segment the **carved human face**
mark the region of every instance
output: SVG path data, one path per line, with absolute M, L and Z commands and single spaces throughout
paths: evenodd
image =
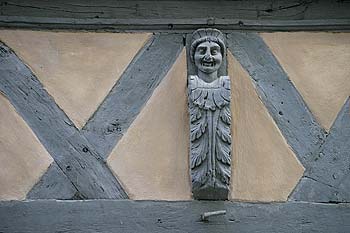
M 221 65 L 222 61 L 222 57 L 221 50 L 220 46 L 217 43 L 209 41 L 205 41 L 198 45 L 195 52 L 194 56 L 194 60 L 195 64 L 198 68 L 200 70 L 205 73 L 209 74 L 214 72 L 218 70 Z

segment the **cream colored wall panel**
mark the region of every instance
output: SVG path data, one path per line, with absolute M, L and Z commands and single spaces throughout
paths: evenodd
M 0 175 L 0 200 L 20 200 L 25 199 L 26 195 L 30 190 L 39 180 L 45 172 L 53 160 L 28 126 L 5 97 L 0 92 Z
M 47 90 L 54 98 L 57 103 L 65 112 L 78 128 L 82 128 L 86 122 L 94 112 L 106 96 L 130 62 L 149 37 L 149 34 L 132 33 L 98 33 L 76 32 L 55 32 L 12 30 L 0 30 L 0 40 L 4 42 L 10 47 L 28 64 Z
M 262 33 L 261 35 L 279 61 L 313 113 L 321 125 L 328 131 L 333 123 L 337 115 L 350 93 L 350 33 L 304 32 L 281 32 L 277 33 Z
M 232 150 L 233 154 L 232 165 L 231 189 L 230 197 L 231 199 L 257 202 L 262 201 L 286 201 L 289 195 L 298 182 L 303 173 L 304 169 L 288 145 L 258 96 L 248 74 L 241 66 L 237 60 L 229 52 L 228 57 L 228 68 L 231 79 L 231 89 L 232 135 L 233 139 Z
M 107 161 L 108 164 L 126 189 L 129 195 L 133 199 L 181 200 L 186 200 L 191 199 L 191 193 L 189 171 L 189 122 L 187 108 L 187 81 L 186 54 L 184 49 L 175 63 L 147 103 L 118 144 L 112 152 Z

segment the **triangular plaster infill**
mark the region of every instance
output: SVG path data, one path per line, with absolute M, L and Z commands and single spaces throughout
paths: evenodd
M 0 175 L 0 200 L 23 200 L 31 189 L 40 179 L 52 162 L 53 160 L 49 154 L 30 128 L 17 112 L 5 96 L 0 93 Z
M 0 40 L 12 48 L 21 59 L 30 67 L 49 93 L 78 128 L 82 128 L 90 117 L 95 111 L 117 81 L 125 69 L 148 39 L 151 34 L 143 33 L 102 33 L 80 32 L 58 32 L 36 31 L 14 30 L 0 30 Z
M 277 126 L 257 94 L 254 86 L 249 75 L 231 53 L 228 53 L 228 72 L 231 79 L 231 102 L 232 124 L 232 162 L 231 195 L 230 199 L 256 202 L 285 201 L 303 175 L 304 169 L 282 135 Z
M 319 123 L 328 131 L 332 125 L 344 102 L 350 94 L 350 33 L 312 32 L 279 32 L 275 33 L 262 33 L 261 36 L 274 54 L 305 101 Z
M 187 106 L 187 85 L 186 54 L 184 49 L 166 76 L 154 91 L 151 97 L 130 127 L 114 149 L 108 158 L 107 163 L 111 169 L 118 177 L 127 191 L 130 198 L 141 200 L 187 200 L 191 199 L 191 193 L 189 173 L 189 122 Z

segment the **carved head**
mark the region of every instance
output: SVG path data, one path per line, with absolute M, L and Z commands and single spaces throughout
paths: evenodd
M 190 52 L 190 56 L 192 60 L 199 70 L 203 71 L 202 72 L 210 74 L 218 70 L 221 65 L 223 56 L 224 56 L 226 48 L 225 47 L 223 34 L 219 30 L 215 29 L 208 28 L 206 29 L 199 29 L 194 32 L 192 36 L 191 47 Z

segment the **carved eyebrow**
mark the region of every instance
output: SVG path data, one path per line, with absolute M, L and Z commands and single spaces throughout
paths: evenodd
M 204 46 L 198 46 L 198 49 L 206 49 L 208 47 Z
M 213 49 L 220 49 L 220 46 L 216 45 L 215 46 L 214 44 Z

